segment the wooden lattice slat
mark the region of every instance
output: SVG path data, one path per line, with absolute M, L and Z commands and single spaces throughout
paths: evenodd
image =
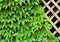
M 53 27 L 49 30 L 54 34 L 52 35 L 56 35 L 60 36 L 60 0 L 43 0 L 44 5 L 44 9 L 47 10 L 45 12 L 48 17 L 49 17 L 51 21 L 50 22 L 52 26 Z

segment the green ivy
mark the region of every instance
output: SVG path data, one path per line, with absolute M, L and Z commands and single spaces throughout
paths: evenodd
M 0 42 L 58 42 L 58 40 L 49 32 L 48 31 L 50 27 L 50 25 L 48 21 L 49 20 L 45 18 L 47 17 L 44 15 L 44 9 L 40 2 L 42 1 L 40 0 L 0 0 Z

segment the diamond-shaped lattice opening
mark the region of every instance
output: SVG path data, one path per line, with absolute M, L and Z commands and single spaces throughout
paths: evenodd
M 50 0 L 45 0 L 45 2 L 48 2 Z
M 56 2 L 59 0 L 54 0 Z
M 54 23 L 57 19 L 55 16 L 51 21 Z
M 60 17 L 60 11 L 57 15 Z
M 57 28 L 59 28 L 60 26 L 60 22 L 59 22 L 56 24 Z
M 50 11 L 47 15 L 49 17 L 51 17 L 53 15 Z
M 45 13 L 49 10 L 46 6 L 45 8 Z
M 55 12 L 58 10 L 57 7 L 54 7 L 53 10 Z
M 56 31 L 54 27 L 53 27 L 49 30 L 53 33 L 55 31 Z
M 58 32 L 54 35 L 57 37 L 60 36 L 60 34 Z
M 51 7 L 54 5 L 52 2 L 48 5 Z

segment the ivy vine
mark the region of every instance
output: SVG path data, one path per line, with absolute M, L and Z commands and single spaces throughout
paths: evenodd
M 48 19 L 47 20 L 45 14 L 44 16 L 45 12 L 44 14 L 44 9 L 42 5 L 40 4 L 41 2 L 41 0 L 0 0 L 0 42 L 58 42 L 56 38 L 49 32 L 46 30 L 49 30 L 50 26 Z

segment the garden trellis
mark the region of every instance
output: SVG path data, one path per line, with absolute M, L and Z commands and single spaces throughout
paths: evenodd
M 60 37 L 60 0 L 43 0 L 44 7 L 46 15 L 50 18 L 51 21 L 50 22 L 52 26 L 52 28 L 50 30 L 53 34 L 54 35 L 58 37 L 59 35 Z

